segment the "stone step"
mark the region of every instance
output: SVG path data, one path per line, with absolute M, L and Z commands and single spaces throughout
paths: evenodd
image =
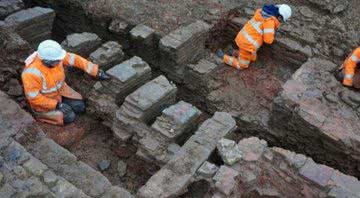
M 14 27 L 17 33 L 27 41 L 31 44 L 35 44 L 39 40 L 45 40 L 50 38 L 48 34 L 42 34 L 45 32 L 51 32 L 53 23 L 55 16 L 55 12 L 51 9 L 47 8 L 35 7 L 19 11 L 8 16 L 4 21 Z M 41 38 L 35 36 L 33 35 L 41 35 Z M 36 38 L 36 40 L 33 39 Z
M 218 141 L 222 138 L 228 135 L 236 129 L 236 123 L 229 113 L 216 112 L 212 118 L 207 120 L 202 124 L 194 135 L 188 140 L 175 157 L 172 158 L 163 168 L 150 178 L 146 184 L 139 191 L 139 197 L 146 198 L 152 198 L 175 197 L 185 192 L 188 185 L 190 184 L 193 177 L 200 166 L 208 159 L 215 149 Z
M 0 168 L 0 175 L 2 184 L 0 188 L 0 197 L 73 197 L 86 198 L 89 196 L 62 177 L 57 175 L 47 166 L 28 152 L 22 145 L 12 139 L 7 139 L 7 142 L 2 141 L 1 158 L 2 165 Z
M 99 47 L 100 47 L 102 42 L 100 37 L 93 33 L 84 32 L 82 33 L 76 33 L 68 35 L 67 36 L 65 40 L 61 43 L 62 47 L 69 52 L 71 52 L 77 54 L 86 58 L 91 53 L 97 49 Z
M 168 161 L 176 154 L 180 147 L 178 144 L 188 138 L 190 134 L 198 125 L 201 112 L 197 108 L 186 102 L 181 101 L 165 109 L 152 125 L 149 131 L 144 138 L 140 139 L 139 143 L 139 147 L 137 153 L 139 156 L 149 160 L 152 160 L 161 165 L 163 165 Z
M 90 61 L 94 63 L 99 65 L 101 69 L 106 70 L 107 70 L 113 66 L 119 64 L 124 60 L 124 56 L 125 56 L 121 46 L 118 42 L 112 41 L 110 41 L 105 43 L 99 48 L 95 51 L 90 54 L 89 57 Z
M 95 114 L 100 117 L 105 118 L 110 124 L 115 116 L 115 112 L 123 102 L 126 96 L 147 82 L 151 79 L 151 69 L 149 65 L 140 58 L 136 56 L 120 64 L 116 65 L 106 72 L 113 78 L 109 81 L 97 82 L 92 90 L 88 99 L 89 111 Z
M 45 135 L 41 132 L 37 132 L 39 133 L 35 137 L 27 136 L 29 140 L 22 143 L 23 145 L 29 152 L 43 163 L 56 174 L 62 177 L 91 197 L 96 197 L 105 196 L 115 190 L 113 189 L 119 187 L 112 186 L 108 179 L 99 172 L 95 170 L 88 165 L 83 162 L 78 160 L 76 156 L 71 153 L 67 150 L 57 144 L 52 140 L 45 137 Z M 128 192 L 127 195 L 132 196 Z M 125 193 L 126 191 L 122 189 Z
M 207 38 L 207 35 L 211 27 L 210 25 L 202 21 L 198 21 L 186 26 L 182 26 L 161 39 L 159 43 L 160 55 L 160 69 L 164 72 L 168 73 L 171 79 L 182 83 L 184 74 L 183 71 L 185 66 L 190 63 L 197 61 L 204 55 L 205 51 L 205 42 Z
M 112 128 L 115 136 L 119 137 L 123 135 L 127 131 L 133 131 L 131 128 L 137 127 L 135 123 L 149 124 L 150 121 L 154 120 L 157 116 L 161 114 L 162 110 L 168 106 L 175 103 L 177 89 L 175 85 L 170 82 L 164 76 L 160 76 L 155 79 L 147 83 L 126 97 L 124 103 L 116 113 L 116 117 Z M 117 132 L 119 135 L 117 136 Z

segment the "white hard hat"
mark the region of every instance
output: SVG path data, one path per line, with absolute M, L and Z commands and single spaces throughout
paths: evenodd
M 292 14 L 292 10 L 290 6 L 286 4 L 278 4 L 277 6 L 279 9 L 279 13 L 282 17 L 285 22 L 290 18 Z
M 60 46 L 60 44 L 55 41 L 51 40 L 45 40 L 39 44 L 37 51 L 40 58 L 40 59 L 44 60 L 48 60 L 53 61 L 60 60 L 64 59 L 66 55 L 66 51 Z

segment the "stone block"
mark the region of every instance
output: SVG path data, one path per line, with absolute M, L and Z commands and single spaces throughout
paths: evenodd
M 155 35 L 155 30 L 149 27 L 142 24 L 135 26 L 130 32 L 131 43 L 132 47 L 131 52 L 132 54 L 136 54 L 138 55 L 146 61 L 157 67 L 157 61 L 159 57 L 158 43 L 158 39 Z
M 11 24 L 11 26 L 15 27 L 16 32 L 27 41 L 32 44 L 40 40 L 45 40 L 50 38 L 50 33 L 52 29 L 53 22 L 55 17 L 55 13 L 53 9 L 39 7 L 31 8 L 19 11 L 8 16 L 5 20 L 6 23 Z M 45 34 L 43 33 L 48 32 Z
M 220 140 L 217 145 L 217 150 L 220 155 L 225 163 L 226 164 L 231 166 L 242 159 L 242 153 L 234 141 L 226 139 L 224 139 L 224 138 Z
M 329 182 L 328 181 L 328 185 L 331 189 L 328 194 L 331 197 L 360 197 L 360 182 L 355 178 L 351 176 L 345 175 L 339 171 L 335 170 L 332 175 Z
M 162 110 L 167 106 L 174 103 L 176 95 L 177 89 L 175 85 L 171 83 L 163 76 L 159 76 L 159 77 L 147 83 L 128 96 L 126 98 L 124 103 L 121 107 L 119 111 L 130 117 L 147 123 L 161 113 Z
M 145 44 L 151 44 L 152 40 L 153 42 L 154 36 L 155 30 L 154 30 L 151 28 L 142 24 L 140 24 L 136 26 L 130 31 L 131 38 L 134 40 L 140 40 Z
M 226 166 L 221 166 L 219 170 L 213 178 L 214 182 L 215 180 L 215 185 L 218 190 L 228 196 L 232 195 L 231 194 L 234 190 L 237 184 L 237 178 L 239 175 L 239 173 L 237 171 Z
M 65 40 L 61 43 L 62 47 L 69 52 L 75 53 L 86 58 L 92 52 L 96 50 L 100 46 L 102 42 L 100 37 L 93 33 L 84 32 L 82 33 L 76 33 L 68 35 L 67 36 Z
M 176 104 L 169 107 L 164 110 L 163 111 L 161 116 L 159 116 L 151 127 L 157 131 L 169 141 L 175 141 L 180 136 L 189 132 L 194 128 L 195 128 L 198 122 L 201 112 L 197 108 L 190 104 L 183 101 L 181 101 Z
M 31 115 L 23 110 L 16 102 L 8 97 L 4 92 L 0 91 L 0 107 L 3 111 L 0 111 L 0 139 L 6 139 L 11 136 L 13 136 L 17 134 L 23 129 L 35 122 L 35 121 Z
M 197 170 L 197 174 L 202 177 L 207 178 L 212 178 L 218 170 L 219 169 L 216 165 L 211 163 L 207 161 L 203 163 L 201 167 Z
M 11 14 L 24 8 L 24 4 L 22 0 L 3 0 L 1 1 L 0 2 L 0 20 L 4 19 L 6 17 Z
M 299 172 L 301 176 L 310 181 L 313 182 L 321 187 L 326 187 L 334 171 L 335 170 L 331 168 L 324 165 L 320 165 L 315 163 L 312 159 L 308 159 L 304 166 L 301 168 Z
M 120 44 L 114 41 L 110 41 L 105 43 L 99 48 L 97 50 L 93 52 L 89 55 L 89 59 L 94 63 L 99 65 L 101 69 L 106 70 L 107 70 L 113 66 L 122 62 L 124 58 L 124 53 Z
M 160 65 L 161 70 L 170 74 L 175 78 L 172 80 L 181 81 L 183 80 L 184 70 L 185 66 L 189 63 L 197 61 L 201 59 L 205 52 L 205 43 L 210 26 L 206 23 L 202 21 L 197 21 L 187 26 L 183 26 L 172 32 L 168 35 L 162 38 L 159 43 L 161 64 Z
M 109 26 L 109 28 L 110 32 L 111 32 L 118 35 L 123 36 L 127 34 L 129 30 L 129 24 L 123 20 L 119 19 L 115 19 L 113 20 L 112 20 Z

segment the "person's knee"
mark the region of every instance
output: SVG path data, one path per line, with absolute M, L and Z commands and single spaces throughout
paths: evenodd
M 76 101 L 72 107 L 75 113 L 81 113 L 85 112 L 86 107 L 84 101 L 80 100 L 78 101 Z
M 64 124 L 68 124 L 74 122 L 74 121 L 76 117 L 76 116 L 75 112 L 72 111 L 63 115 L 63 120 Z

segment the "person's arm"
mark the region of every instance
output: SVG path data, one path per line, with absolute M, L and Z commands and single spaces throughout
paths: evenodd
M 273 20 L 269 20 L 265 22 L 263 26 L 264 26 L 264 36 L 263 34 L 264 42 L 267 44 L 272 44 L 275 39 L 275 30 L 276 32 L 275 24 Z
M 31 70 L 25 70 L 22 74 L 22 80 L 24 88 L 25 95 L 27 99 L 32 105 L 33 106 L 39 107 L 39 109 L 41 109 L 45 111 L 50 111 L 56 109 L 57 104 L 57 100 L 49 98 L 41 94 L 42 86 L 42 82 L 41 77 L 38 76 L 38 72 L 34 71 L 30 69 Z
M 91 62 L 80 56 L 73 53 L 67 53 L 67 54 L 64 59 L 64 65 L 73 66 L 80 69 L 84 71 L 90 75 L 94 77 L 96 77 L 98 74 L 98 69 L 99 71 L 98 65 L 95 64 Z
M 343 81 L 343 85 L 348 86 L 352 86 L 353 84 L 353 77 L 355 73 L 357 63 L 359 63 L 360 59 L 359 54 L 360 56 L 360 48 L 359 48 L 355 50 L 349 58 L 348 56 L 348 58 L 344 64 L 345 65 L 344 70 L 345 73 Z

